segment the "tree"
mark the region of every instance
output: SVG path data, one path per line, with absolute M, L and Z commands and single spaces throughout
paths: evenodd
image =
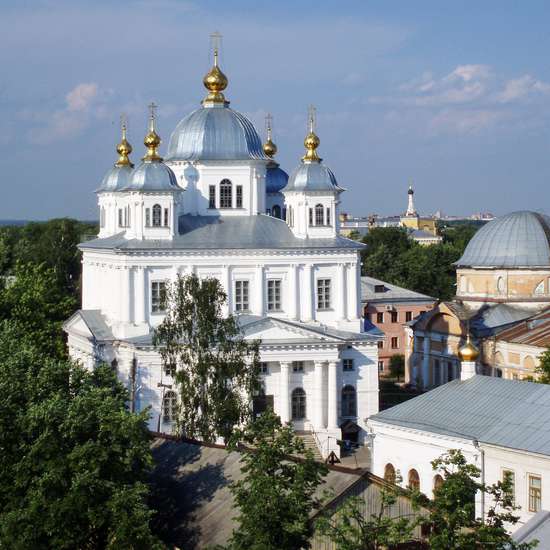
M 194 275 L 179 277 L 174 284 L 168 286 L 166 292 L 166 316 L 155 332 L 153 341 L 161 356 L 164 369 L 173 373 L 179 393 L 178 431 L 188 437 L 214 441 L 219 435 L 228 441 L 235 427 L 246 423 L 251 416 L 250 399 L 259 389 L 259 342 L 246 342 L 235 316 L 223 317 L 222 311 L 226 296 L 218 280 L 213 278 L 201 279 Z
M 32 264 L 18 264 L 15 269 L 13 281 L 4 285 L 0 290 L 0 319 L 7 319 L 19 333 L 18 340 L 32 342 L 33 347 L 42 351 L 45 355 L 55 357 L 66 357 L 66 348 L 61 327 L 63 322 L 73 313 L 77 306 L 77 302 L 73 295 L 60 287 L 57 276 L 53 269 L 43 264 L 38 265 Z
M 395 512 L 394 505 L 398 502 L 399 493 L 397 487 L 389 486 L 381 490 L 379 507 L 375 514 L 366 515 L 364 511 L 366 507 L 365 503 L 360 497 L 352 497 L 348 498 L 333 517 L 324 516 L 317 525 L 320 533 L 328 536 L 335 546 L 335 550 L 384 550 L 411 540 L 416 522 L 414 518 L 393 516 Z
M 474 465 L 468 463 L 461 451 L 451 450 L 432 462 L 433 469 L 443 476 L 443 481 L 434 491 L 434 498 L 426 523 L 432 529 L 427 539 L 431 550 L 477 550 L 481 548 L 489 548 L 499 550 L 525 550 L 535 547 L 535 544 L 516 544 L 505 529 L 505 524 L 516 524 L 519 518 L 513 514 L 515 508 L 509 480 L 490 485 L 485 485 L 479 482 L 480 470 Z M 475 516 L 475 496 L 478 491 L 484 492 L 486 500 L 491 503 L 486 514 L 485 521 Z
M 66 360 L 48 358 L 29 345 L 21 345 L 17 333 L 7 321 L 0 321 L 0 450 L 2 457 L 0 472 L 0 547 L 21 550 L 29 548 L 46 549 L 139 549 L 162 548 L 148 527 L 153 512 L 147 506 L 148 487 L 146 481 L 152 462 L 147 421 L 148 411 L 133 415 L 127 409 L 128 394 L 110 367 L 103 364 L 91 373 Z
M 313 532 L 310 515 L 319 503 L 313 495 L 328 470 L 325 464 L 315 461 L 311 450 L 306 450 L 303 441 L 295 435 L 290 425 L 282 425 L 278 416 L 269 410 L 249 424 L 245 429 L 235 433 L 231 445 L 236 448 L 237 442 L 248 444 L 251 448 L 242 454 L 244 479 L 232 484 L 231 489 L 240 512 L 237 518 L 238 526 L 233 533 L 227 550 L 300 550 L 310 547 L 309 540 Z M 304 459 L 292 458 L 301 455 Z
M 537 376 L 536 382 L 547 384 L 550 384 L 550 348 L 539 355 L 539 365 L 535 368 L 535 372 Z
M 399 381 L 400 377 L 404 375 L 405 358 L 403 354 L 396 354 L 391 356 L 389 366 L 391 375 Z

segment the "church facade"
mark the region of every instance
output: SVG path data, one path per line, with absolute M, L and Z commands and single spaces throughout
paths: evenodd
M 91 369 L 100 362 L 112 363 L 130 392 L 133 410 L 151 409 L 150 429 L 161 432 L 171 432 L 178 395 L 171 374 L 162 368 L 160 356 L 152 344 L 152 334 L 163 318 L 163 295 L 167 284 L 184 274 L 218 278 L 227 294 L 226 313 L 236 315 L 246 338 L 261 340 L 263 398 L 254 402 L 258 410 L 268 406 L 297 429 L 313 433 L 322 455 L 340 451 L 336 441 L 342 438 L 341 425 L 359 427 L 359 442 L 364 438 L 365 419 L 378 411 L 377 343 L 381 338 L 379 331 L 365 332 L 361 316 L 360 277 L 360 243 L 339 236 L 339 198 L 343 191 L 331 170 L 323 164 L 317 153 L 319 142 L 311 115 L 305 143 L 306 153 L 290 177 L 272 160 L 276 152 L 269 125 L 267 142 L 263 145 L 251 121 L 230 108 L 223 92 L 228 82 L 218 65 L 216 50 L 213 67 L 203 80 L 208 92 L 200 107 L 184 118 L 176 127 L 170 139 L 166 160 L 161 159 L 153 109 L 144 143 L 147 151 L 138 167 L 133 167 L 129 156 L 132 150 L 125 134 L 117 148 L 119 159 L 107 174 L 97 192 L 101 225 L 98 237 L 80 245 L 83 255 L 82 308 L 65 323 L 70 355 Z

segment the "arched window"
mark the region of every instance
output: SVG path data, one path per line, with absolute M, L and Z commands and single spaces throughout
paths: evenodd
M 315 207 L 315 225 L 320 226 L 324 225 L 324 208 L 322 204 L 317 204 Z
M 305 391 L 301 388 L 296 388 L 292 393 L 292 420 L 301 420 L 306 418 L 306 395 Z
M 408 475 L 408 488 L 410 489 L 414 489 L 419 490 L 420 488 L 420 481 L 418 472 L 414 469 L 410 469 Z
M 385 465 L 384 474 L 384 480 L 390 483 L 391 483 L 395 484 L 396 480 L 396 474 L 394 466 L 390 463 L 389 463 Z
M 159 204 L 155 204 L 152 209 L 152 223 L 153 227 L 160 227 L 162 224 L 162 210 L 160 205 Z
M 176 419 L 177 415 L 178 402 L 177 398 L 177 394 L 173 391 L 168 391 L 164 394 L 163 405 L 163 418 L 164 422 L 172 422 Z
M 534 290 L 534 295 L 538 296 L 539 295 L 543 295 L 545 292 L 544 283 L 544 279 L 537 284 L 537 285 Z
M 280 220 L 281 216 L 281 209 L 279 205 L 274 205 L 272 209 L 272 213 L 273 217 L 279 218 Z
M 220 183 L 220 208 L 232 208 L 232 185 L 231 181 L 227 179 L 223 179 Z
M 503 294 L 505 291 L 505 281 L 503 277 L 499 277 L 497 281 L 497 289 L 498 293 Z
M 346 385 L 342 390 L 341 409 L 341 413 L 343 417 L 355 417 L 357 414 L 357 406 L 356 391 L 354 387 L 350 385 Z
M 433 489 L 434 491 L 438 489 L 442 486 L 444 481 L 442 476 L 440 474 L 436 474 L 434 477 L 433 482 Z

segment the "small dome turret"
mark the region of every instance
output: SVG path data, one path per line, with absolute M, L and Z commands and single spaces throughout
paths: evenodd
M 466 343 L 459 349 L 458 354 L 461 361 L 468 362 L 475 362 L 479 356 L 479 351 L 477 347 L 472 343 L 469 332 L 468 334 Z
M 129 183 L 133 170 L 134 165 L 130 160 L 129 156 L 132 151 L 132 147 L 126 138 L 127 127 L 123 118 L 121 121 L 121 140 L 116 148 L 119 158 L 112 168 L 110 168 L 103 178 L 100 186 L 95 192 L 113 192 L 122 190 Z
M 213 56 L 214 58 L 212 67 L 203 79 L 203 84 L 209 93 L 203 101 L 203 104 L 212 103 L 221 103 L 226 105 L 229 103 L 225 98 L 222 92 L 228 87 L 228 79 L 219 67 L 218 61 L 219 49 L 219 43 L 221 39 L 221 35 L 219 33 L 215 33 L 211 36 L 213 43 Z

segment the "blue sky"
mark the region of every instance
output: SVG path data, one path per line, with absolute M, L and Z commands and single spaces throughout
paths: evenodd
M 133 2 L 0 0 L 0 167 L 2 192 L 0 218 L 46 219 L 54 216 L 97 217 L 94 190 L 114 160 L 120 112 L 127 112 L 134 160 L 142 156 L 147 104 L 153 99 L 159 106 L 159 130 L 165 145 L 176 123 L 198 105 L 204 94 L 201 81 L 209 66 L 209 33 L 218 29 L 223 35 L 222 68 L 231 80 L 226 94 L 233 107 L 250 117 L 262 133 L 265 113 L 272 112 L 281 166 L 291 172 L 301 156 L 308 104 L 317 105 L 320 153 L 345 188 L 342 209 L 356 215 L 397 213 L 405 208 L 408 182 L 413 179 L 419 211 L 463 214 L 489 210 L 499 214 L 518 209 L 550 211 L 550 3 L 539 1 L 325 1 L 215 1 L 139 0 Z

